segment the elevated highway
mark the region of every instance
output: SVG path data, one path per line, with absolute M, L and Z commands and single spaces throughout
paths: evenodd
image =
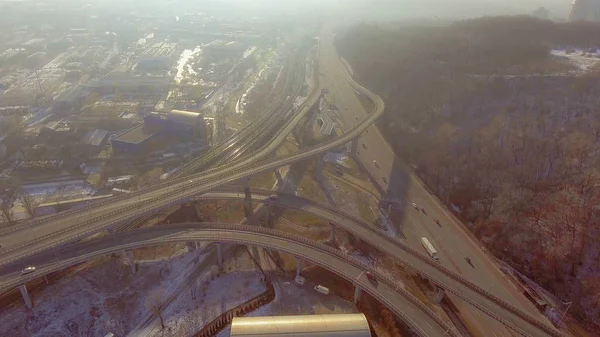
M 261 160 L 256 154 L 241 162 L 226 168 L 222 168 L 176 180 L 134 193 L 111 199 L 79 210 L 66 212 L 31 222 L 24 226 L 19 226 L 4 232 L 0 239 L 3 247 L 0 251 L 0 266 L 4 266 L 41 252 L 52 255 L 51 250 L 58 245 L 75 241 L 145 214 L 187 201 L 223 184 L 227 184 L 251 175 L 270 170 L 309 158 L 345 144 L 360 135 L 383 113 L 384 105 L 381 99 L 356 83 L 347 76 L 344 81 L 353 86 L 355 90 L 372 99 L 375 108 L 365 119 L 340 136 L 294 154 L 268 160 Z M 555 330 L 531 318 L 468 281 L 452 274 L 442 266 L 437 266 L 420 258 L 420 254 L 413 251 L 413 263 L 406 263 L 423 272 L 447 291 L 454 291 L 463 297 L 472 296 L 469 302 L 512 327 L 527 336 L 561 336 Z M 280 137 L 287 137 L 286 130 L 294 127 L 289 123 L 274 139 L 275 144 Z M 373 233 L 364 233 L 364 239 L 378 247 L 387 240 L 369 241 L 368 237 Z M 313 93 L 309 100 L 315 102 L 319 95 Z M 393 241 L 388 243 L 390 250 L 396 245 Z M 263 151 L 273 151 L 268 145 Z M 444 275 L 434 276 L 435 271 Z
M 120 233 L 97 240 L 72 245 L 63 252 L 57 261 L 50 255 L 45 255 L 45 261 L 40 260 L 36 272 L 20 277 L 20 282 L 24 283 L 33 279 L 97 257 L 156 244 L 198 241 L 206 241 L 259 246 L 288 253 L 326 268 L 351 282 L 374 297 L 391 310 L 421 336 L 461 336 L 458 332 L 447 322 L 403 288 L 402 284 L 375 270 L 371 271 L 379 278 L 377 283 L 370 282 L 366 276 L 364 271 L 371 270 L 369 266 L 331 247 L 297 236 L 274 230 L 250 226 L 210 224 L 206 223 L 189 223 L 154 227 Z
M 59 213 L 53 216 L 31 221 L 24 225 L 12 227 L 5 231 L 0 238 L 0 243 L 4 246 L 0 251 L 0 266 L 4 265 L 37 252 L 50 249 L 57 245 L 71 242 L 103 230 L 113 228 L 119 224 L 173 205 L 182 203 L 213 188 L 253 175 L 278 168 L 313 156 L 343 145 L 359 135 L 380 116 L 384 108 L 383 101 L 375 95 L 374 99 L 376 106 L 375 111 L 363 122 L 339 137 L 306 149 L 298 153 L 261 161 L 263 153 L 257 153 L 238 163 L 226 168 L 220 168 L 167 182 L 133 193 L 113 198 L 76 210 Z M 271 145 L 264 147 L 262 152 L 272 152 L 287 136 L 298 122 L 290 121 L 272 141 Z M 306 101 L 315 102 L 321 93 L 314 91 Z M 292 120 L 299 120 L 304 116 L 297 114 Z
M 525 336 L 543 336 L 548 335 L 559 336 L 558 332 L 522 312 L 496 296 L 486 291 L 436 262 L 432 261 L 429 257 L 384 232 L 373 225 L 333 207 L 300 197 L 292 195 L 282 194 L 275 200 L 268 198 L 273 191 L 267 190 L 252 190 L 252 200 L 285 208 L 298 210 L 329 221 L 353 234 L 383 252 L 395 258 L 441 288 L 457 296 L 498 321 Z M 21 260 L 16 263 L 4 267 L 0 273 L 0 289 L 9 289 L 18 285 L 23 282 L 18 272 L 23 268 L 30 265 L 40 265 L 40 255 Z M 196 198 L 201 199 L 231 199 L 239 200 L 244 198 L 243 188 L 230 187 L 202 194 Z M 61 250 L 55 258 L 50 251 L 42 256 L 47 259 L 64 259 L 65 255 Z M 543 330 L 548 330 L 546 335 Z

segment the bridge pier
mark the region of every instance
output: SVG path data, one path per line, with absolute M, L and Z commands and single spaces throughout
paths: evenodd
M 323 179 L 324 177 L 323 172 L 325 165 L 325 160 L 324 158 L 325 154 L 321 154 L 317 155 L 317 160 L 315 172 L 317 179 Z
M 251 192 L 249 184 L 250 179 L 246 178 L 245 180 L 244 178 L 244 192 L 245 196 L 244 201 L 244 209 L 245 215 L 250 225 L 256 225 L 256 224 L 253 207 L 252 206 L 252 201 Z
M 303 261 L 302 259 L 297 257 L 296 260 L 297 261 L 296 276 L 300 276 L 301 272 L 303 268 Z
M 328 242 L 333 242 L 335 239 L 335 225 L 331 222 L 329 222 L 330 227 L 330 231 L 328 239 Z
M 128 250 L 124 251 L 124 253 L 125 257 L 126 255 L 128 266 L 129 264 L 132 273 L 135 273 L 136 271 L 136 267 L 133 253 L 131 250 Z
M 269 203 L 266 208 L 266 224 L 268 228 L 273 228 L 273 217 L 271 213 L 271 209 L 272 205 Z
M 443 289 L 438 287 L 436 287 L 435 297 L 434 299 L 436 304 L 439 304 L 443 300 L 445 293 Z
M 223 258 L 222 245 L 221 243 L 217 243 L 216 245 L 217 253 L 217 260 L 219 271 L 222 272 L 223 270 Z
M 356 156 L 358 152 L 358 145 L 359 141 L 358 137 L 353 139 L 352 139 L 350 143 L 350 155 L 352 156 Z
M 32 309 L 32 301 L 30 296 L 28 292 L 25 284 L 21 285 L 19 285 L 18 288 L 24 300 L 25 304 L 28 309 Z
M 282 187 L 284 186 L 284 179 L 283 177 L 279 171 L 279 169 L 275 169 L 275 176 L 277 180 L 277 186 Z
M 361 295 L 361 288 L 357 285 L 355 285 L 354 300 L 354 304 L 357 304 L 360 299 Z

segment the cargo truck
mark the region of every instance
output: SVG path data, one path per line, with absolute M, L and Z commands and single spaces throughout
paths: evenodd
M 436 250 L 426 237 L 422 237 L 421 240 L 423 246 L 427 252 L 431 257 L 432 258 L 437 261 L 439 260 L 439 258 Z

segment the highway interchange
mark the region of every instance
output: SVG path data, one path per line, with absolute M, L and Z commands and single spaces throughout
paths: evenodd
M 76 212 L 67 212 L 39 220 L 3 233 L 0 239 L 2 244 L 0 265 L 6 267 L 0 272 L 6 276 L 7 267 L 37 253 L 44 252 L 50 253 L 53 247 L 85 237 L 148 213 L 190 200 L 217 187 L 257 173 L 271 170 L 316 155 L 320 155 L 329 149 L 339 147 L 368 130 L 360 139 L 371 147 L 371 142 L 368 137 L 379 137 L 375 127 L 369 127 L 382 114 L 384 106 L 382 100 L 355 83 L 346 75 L 336 77 L 335 84 L 321 83 L 321 87 L 327 86 L 330 91 L 342 93 L 343 102 L 348 105 L 349 114 L 345 117 L 346 132 L 338 137 L 291 155 L 265 160 L 263 154 L 272 152 L 279 141 L 284 140 L 295 125 L 294 121 L 299 121 L 320 95 L 315 89 L 309 97 L 308 102 L 280 132 L 273 140 L 273 146 L 267 146 L 248 158 L 228 167 L 174 180 L 168 183 L 93 205 Z M 525 314 L 509 312 L 497 299 L 490 300 L 488 296 L 472 289 L 474 285 L 461 278 L 452 277 L 449 271 L 430 263 L 423 263 L 426 258 L 421 254 L 407 254 L 408 248 L 398 248 L 399 241 L 391 239 L 383 232 L 374 237 L 372 230 L 359 236 L 383 250 L 388 251 L 408 265 L 431 278 L 443 288 L 501 320 L 506 324 L 512 324 L 515 329 L 531 336 L 558 335 L 551 327 L 533 325 L 523 318 Z M 355 96 L 354 90 L 373 98 L 375 110 L 367 115 Z M 496 292 L 505 289 L 503 285 L 487 290 L 519 308 L 523 308 L 523 304 L 510 299 L 515 295 Z M 436 201 L 423 190 L 420 202 L 435 210 Z M 338 219 L 341 226 L 351 231 L 366 230 L 374 226 L 353 226 Z M 391 172 L 394 167 L 393 152 L 389 164 L 380 159 L 381 170 Z M 311 259 L 316 263 L 327 266 L 327 261 L 319 260 L 304 252 L 295 252 L 296 255 Z M 362 280 L 359 284 L 379 299 L 382 295 Z M 436 331 L 417 330 L 425 335 L 437 336 L 444 325 L 439 323 Z M 479 271 L 466 276 L 469 280 L 483 286 L 478 277 Z M 454 220 L 440 208 L 439 218 L 449 223 Z M 361 151 L 361 156 L 381 155 L 379 151 Z M 14 285 L 11 280 L 3 279 L 2 289 Z M 244 234 L 249 243 L 261 239 Z M 107 248 L 92 254 L 104 254 L 114 248 Z M 412 325 L 405 311 L 400 316 Z M 169 238 L 152 238 L 147 244 Z M 196 238 L 189 233 L 190 237 L 177 239 L 187 241 Z M 321 39 L 321 51 L 328 49 L 322 47 L 327 37 Z M 481 266 L 489 263 L 482 259 L 477 259 Z M 401 255 L 412 256 L 413 262 L 409 261 Z M 325 67 L 329 71 L 335 68 L 327 63 Z M 370 157 L 362 158 L 364 163 L 369 163 Z M 254 242 L 259 246 L 265 246 L 264 242 Z M 443 254 L 442 266 L 449 267 L 445 263 Z M 234 239 L 222 237 L 225 241 Z M 359 124 L 354 116 L 359 116 Z M 326 59 L 334 58 L 330 54 Z M 113 249 L 125 249 L 121 246 Z M 331 257 L 322 257 L 326 260 Z
M 371 177 L 372 181 L 380 187 L 386 199 L 399 200 L 404 207 L 402 223 L 397 225 L 402 228 L 408 244 L 416 249 L 421 249 L 420 237 L 427 237 L 439 252 L 441 264 L 502 299 L 541 320 L 545 320 L 529 300 L 512 284 L 507 280 L 505 275 L 498 269 L 497 264 L 488 257 L 466 231 L 462 224 L 453 217 L 436 197 L 429 193 L 407 165 L 395 155 L 394 151 L 376 126 L 372 126 L 359 137 L 359 159 Z M 319 58 L 325 65 L 320 81 L 322 86 L 329 88 L 331 97 L 341 112 L 339 116 L 346 127 L 350 127 L 361 121 L 367 114 L 353 90 L 344 79 L 338 75 L 348 70 L 333 46 L 334 33 L 326 29 L 321 35 L 321 54 Z M 512 333 L 502 325 L 479 312 L 461 301 L 454 301 L 464 315 L 468 315 L 472 324 L 471 328 L 479 331 L 482 335 L 499 336 L 508 336 Z M 427 215 L 412 209 L 411 202 L 426 209 Z M 469 257 L 474 264 L 475 268 L 466 263 L 465 257 Z M 440 221 L 441 227 L 434 223 L 434 217 Z M 372 163 L 377 160 L 377 167 Z

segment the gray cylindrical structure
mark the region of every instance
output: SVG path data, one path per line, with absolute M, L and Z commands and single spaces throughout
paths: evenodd
M 233 337 L 261 337 L 265 336 L 274 337 L 304 336 L 319 337 L 333 336 L 340 337 L 370 337 L 371 335 L 367 319 L 362 313 L 357 314 L 306 315 L 290 316 L 243 317 L 235 317 L 232 322 L 230 336 Z

